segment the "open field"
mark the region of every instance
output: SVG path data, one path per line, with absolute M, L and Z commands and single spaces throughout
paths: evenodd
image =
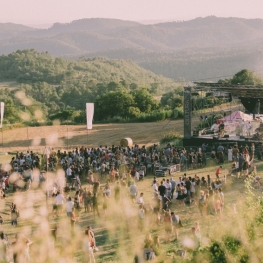
M 4 81 L 6 82 L 1 81 L 0 84 L 0 90 L 2 89 L 6 89 L 6 88 L 10 90 L 16 89 L 19 85 L 16 81 Z
M 129 137 L 133 140 L 134 144 L 144 145 L 148 146 L 155 143 L 159 143 L 164 134 L 175 131 L 182 134 L 183 132 L 183 120 L 170 120 L 152 123 L 141 123 L 99 124 L 93 125 L 93 130 L 87 130 L 85 125 L 80 125 L 74 126 L 68 125 L 59 125 L 40 127 L 32 127 L 18 128 L 10 130 L 3 130 L 3 143 L 5 151 L 11 151 L 31 149 L 43 149 L 43 146 L 48 145 L 57 148 L 71 149 L 77 146 L 87 145 L 90 147 L 97 147 L 100 145 L 119 145 L 121 139 Z M 1 141 L 1 133 L 0 135 L 0 143 Z
M 52 214 L 53 200 L 50 196 L 46 203 L 46 184 L 39 188 L 33 188 L 26 192 L 8 193 L 6 199 L 0 199 L 0 213 L 3 217 L 5 222 L 1 227 L 9 237 L 10 242 L 14 240 L 14 235 L 20 231 L 34 241 L 30 249 L 32 262 L 45 263 L 54 262 L 58 263 L 67 262 L 71 263 L 86 262 L 81 243 L 83 233 L 88 225 L 93 226 L 99 250 L 95 255 L 96 263 L 109 262 L 113 263 L 132 262 L 136 254 L 141 254 L 144 240 L 146 234 L 158 235 L 160 239 L 160 253 L 153 262 L 159 263 L 163 262 L 168 263 L 182 262 L 182 258 L 176 255 L 176 251 L 184 248 L 187 252 L 185 261 L 190 260 L 193 247 L 192 246 L 194 238 L 191 229 L 197 220 L 200 224 L 203 248 L 213 240 L 221 240 L 225 235 L 230 234 L 239 237 L 243 244 L 249 248 L 250 241 L 246 232 L 247 218 L 242 216 L 247 208 L 245 204 L 246 196 L 243 180 L 238 180 L 229 176 L 223 190 L 225 194 L 225 205 L 223 215 L 221 219 L 217 216 L 201 216 L 198 208 L 193 203 L 189 206 L 184 206 L 173 200 L 170 209 L 178 214 L 184 226 L 179 231 L 179 241 L 165 243 L 165 233 L 163 224 L 158 226 L 152 217 L 147 217 L 143 230 L 138 230 L 138 206 L 131 203 L 128 192 L 128 188 L 122 188 L 122 202 L 116 203 L 114 199 L 114 185 L 111 186 L 112 195 L 108 203 L 107 213 L 103 214 L 102 197 L 99 203 L 100 218 L 94 217 L 92 213 L 85 213 L 82 208 L 80 212 L 80 218 L 75 227 L 74 234 L 71 231 L 69 222 L 64 210 L 61 217 L 55 219 Z M 175 131 L 182 133 L 183 120 L 153 123 L 131 124 L 114 124 L 94 125 L 94 129 L 88 133 L 84 126 L 61 126 L 39 127 L 21 128 L 4 132 L 4 146 L 8 151 L 27 150 L 29 144 L 31 149 L 39 149 L 38 145 L 32 145 L 32 140 L 37 136 L 41 137 L 42 148 L 48 138 L 53 138 L 53 141 L 49 141 L 49 145 L 67 148 L 67 141 L 70 150 L 74 146 L 85 145 L 88 138 L 88 145 L 96 147 L 100 144 L 105 145 L 118 144 L 122 138 L 131 137 L 136 144 L 149 145 L 159 142 L 163 134 Z M 145 180 L 137 183 L 139 191 L 144 193 L 145 203 L 152 203 L 152 175 L 148 175 Z M 200 177 L 210 174 L 214 180 L 216 167 L 211 160 L 208 160 L 208 167 L 186 171 L 188 177 L 196 174 Z M 10 224 L 10 202 L 16 202 L 20 211 L 19 226 L 14 228 Z M 54 248 L 50 234 L 49 225 L 58 225 L 57 240 Z M 256 161 L 258 173 L 262 178 L 263 162 Z M 4 163 L 11 159 L 11 156 L 0 156 L 0 163 Z M 185 171 L 173 174 L 176 181 Z M 225 163 L 223 172 L 226 173 L 231 164 Z M 233 204 L 237 206 L 238 216 L 233 213 Z M 228 254 L 228 262 L 238 262 Z M 202 258 L 201 262 L 210 263 L 210 259 Z M 49 179 L 55 178 L 57 174 L 48 174 Z M 84 178 L 84 187 L 90 187 Z M 260 194 L 263 190 L 262 186 L 256 192 Z M 69 195 L 74 197 L 74 192 L 70 191 Z M 260 232 L 259 245 L 262 240 Z M 100 180 L 105 183 L 105 177 Z M 249 256 L 253 257 L 253 250 Z M 258 259 L 252 262 L 260 262 Z M 174 239 L 173 235 L 170 240 Z

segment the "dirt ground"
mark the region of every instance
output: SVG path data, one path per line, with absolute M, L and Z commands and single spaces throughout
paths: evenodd
M 97 147 L 100 145 L 119 145 L 122 138 L 132 138 L 134 144 L 145 145 L 147 146 L 155 143 L 159 143 L 162 137 L 166 134 L 173 132 L 183 133 L 183 120 L 167 120 L 153 123 L 137 123 L 103 124 L 94 124 L 92 130 L 87 130 L 85 125 L 69 126 L 65 125 L 61 125 L 38 127 L 30 127 L 18 128 L 11 130 L 4 130 L 0 137 L 0 146 L 3 146 L 4 151 L 13 151 L 30 149 L 31 150 L 41 150 L 45 145 L 58 148 L 70 149 L 79 146 Z

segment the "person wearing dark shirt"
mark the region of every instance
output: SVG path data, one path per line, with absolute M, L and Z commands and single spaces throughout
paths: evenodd
M 166 191 L 166 187 L 163 185 L 163 181 L 161 181 L 161 185 L 158 187 L 158 191 L 161 197 L 162 196 L 163 197 Z
M 94 182 L 93 185 L 93 193 L 97 193 L 99 191 L 100 185 L 100 181 L 98 180 Z
M 189 179 L 190 178 L 187 178 L 185 183 L 186 191 L 187 189 L 187 194 L 189 197 L 191 193 L 190 189 L 191 191 L 191 183 Z
M 115 201 L 118 202 L 119 202 L 120 198 L 120 187 L 119 182 L 118 180 L 114 189 L 114 193 Z

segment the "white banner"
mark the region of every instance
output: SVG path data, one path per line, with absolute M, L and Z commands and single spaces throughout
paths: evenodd
M 0 102 L 0 128 L 2 128 L 4 113 L 4 102 Z
M 92 129 L 92 124 L 94 112 L 94 103 L 86 103 L 86 111 L 87 125 L 87 129 Z

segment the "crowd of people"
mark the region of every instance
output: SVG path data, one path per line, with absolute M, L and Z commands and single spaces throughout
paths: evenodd
M 146 202 L 144 189 L 140 189 L 140 181 L 144 179 L 147 173 L 154 172 L 155 163 L 172 163 L 179 164 L 188 169 L 206 166 L 207 152 L 207 145 L 203 145 L 195 150 L 191 148 L 179 148 L 168 144 L 164 149 L 160 149 L 156 144 L 147 149 L 136 145 L 132 147 L 101 147 L 88 149 L 83 147 L 77 148 L 69 152 L 55 152 L 52 148 L 48 150 L 49 155 L 36 153 L 28 151 L 24 153 L 17 153 L 10 163 L 10 169 L 1 169 L 2 193 L 2 199 L 11 191 L 30 190 L 30 186 L 34 181 L 40 184 L 46 182 L 45 171 L 55 171 L 60 168 L 64 170 L 65 177 L 63 181 L 56 180 L 52 182 L 51 196 L 52 200 L 52 217 L 56 219 L 62 217 L 67 216 L 73 232 L 76 224 L 80 220 L 81 210 L 85 213 L 92 213 L 94 219 L 106 216 L 113 203 L 118 205 L 125 199 L 130 199 L 130 207 L 137 210 L 137 226 L 139 230 L 147 233 L 143 246 L 143 258 L 150 260 L 157 256 L 161 247 L 160 239 L 166 242 L 178 242 L 180 229 L 184 226 L 179 211 L 180 206 L 189 206 L 193 209 L 197 208 L 203 217 L 210 215 L 222 218 L 225 204 L 223 189 L 227 177 L 222 173 L 222 166 L 218 167 L 214 176 L 199 177 L 198 174 L 187 176 L 187 171 L 177 181 L 172 176 L 168 179 L 154 177 L 151 185 L 152 189 L 151 197 Z M 227 155 L 227 161 L 239 164 L 238 169 L 244 171 L 244 175 L 248 176 L 249 172 L 244 165 L 246 161 L 252 168 L 255 151 L 253 147 L 240 147 L 236 144 L 232 147 L 224 147 L 220 145 L 212 150 L 211 157 L 215 159 L 215 163 L 220 164 L 221 152 L 224 164 Z M 95 262 L 93 251 L 98 250 L 94 234 L 90 227 L 85 230 L 83 239 L 85 241 L 83 246 L 87 252 L 89 262 Z M 12 203 L 10 209 L 11 225 L 15 227 L 19 224 L 19 209 L 16 204 Z M 192 233 L 197 245 L 201 245 L 201 233 L 200 226 L 197 221 L 192 228 Z M 149 233 L 153 227 L 163 227 L 165 232 L 164 236 L 157 234 L 153 236 Z M 28 251 L 32 241 L 23 236 L 25 246 L 24 251 Z M 184 258 L 185 250 L 178 250 L 178 254 Z M 14 262 L 23 262 L 15 259 L 17 253 L 13 253 Z M 3 234 L 3 242 L 9 243 Z M 17 237 L 15 244 L 22 238 Z M 232 211 L 236 211 L 234 203 Z M 2 223 L 5 221 L 1 215 Z

